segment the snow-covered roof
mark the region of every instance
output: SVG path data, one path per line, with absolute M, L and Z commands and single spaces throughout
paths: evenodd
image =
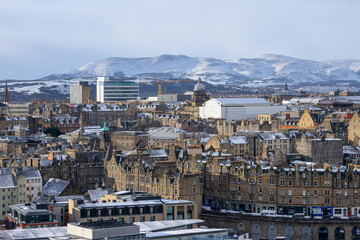
M 0 189 L 12 188 L 16 188 L 17 186 L 17 184 L 16 183 L 13 175 L 0 175 Z
M 248 142 L 245 136 L 237 136 L 235 137 L 229 137 L 229 140 L 231 144 L 247 144 Z
M 161 127 L 159 128 L 150 128 L 148 132 L 149 134 L 149 138 L 168 139 L 172 139 L 177 138 L 179 133 L 184 133 L 185 131 L 181 129 L 173 127 Z
M 289 137 L 286 133 L 280 132 L 262 132 L 264 133 L 259 133 L 260 137 L 264 140 L 266 141 L 268 140 L 285 139 L 289 139 Z

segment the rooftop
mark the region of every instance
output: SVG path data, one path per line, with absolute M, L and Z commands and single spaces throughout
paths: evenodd
M 214 100 L 218 101 L 219 102 L 224 106 L 233 105 L 248 105 L 246 106 L 253 105 L 270 105 L 270 102 L 262 98 L 215 98 Z
M 57 179 L 51 178 L 43 187 L 43 192 L 42 190 L 43 195 L 49 196 L 50 194 L 54 194 L 55 196 L 59 196 L 65 189 L 69 184 L 69 181 Z
M 78 208 L 88 208 L 107 207 L 117 207 L 136 206 L 148 206 L 163 205 L 163 204 L 167 205 L 186 204 L 193 204 L 195 203 L 190 201 L 184 200 L 176 200 L 162 199 L 160 200 L 143 200 L 137 201 L 117 202 L 95 203 L 87 203 L 79 205 L 78 204 Z
M 17 184 L 16 183 L 13 175 L 0 175 L 0 187 L 1 189 L 12 188 L 16 188 L 17 186 Z

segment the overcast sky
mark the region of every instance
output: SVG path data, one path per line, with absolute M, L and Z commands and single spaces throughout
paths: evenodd
M 183 54 L 191 56 L 212 57 L 224 59 L 234 59 L 244 57 L 256 57 L 266 53 L 272 53 L 316 60 L 341 59 L 359 59 L 360 47 L 359 15 L 360 1 L 354 0 L 213 0 L 106 0 L 98 1 L 82 0 L 0 0 L 0 79 L 28 79 L 39 78 L 54 73 L 60 73 L 70 69 L 75 69 L 93 60 L 108 57 L 134 57 L 155 56 L 163 54 Z

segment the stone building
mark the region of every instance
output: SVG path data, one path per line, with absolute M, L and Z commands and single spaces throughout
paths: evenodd
M 360 134 L 360 119 L 359 115 L 357 111 L 355 111 L 352 117 L 349 122 L 348 129 L 347 127 L 348 133 L 348 140 L 349 144 L 358 145 L 360 144 L 359 140 Z
M 306 157 L 308 160 L 318 164 L 322 164 L 326 163 L 332 165 L 342 165 L 343 161 L 343 141 L 340 139 L 325 138 L 325 135 L 320 138 L 313 138 L 307 137 L 304 133 L 301 137 L 296 140 L 296 151 Z
M 359 216 L 360 202 L 358 198 L 360 189 L 360 172 L 351 168 L 315 168 L 296 165 L 292 168 L 284 168 L 262 167 L 259 165 L 249 165 L 241 161 L 230 161 L 225 158 L 203 158 L 201 168 L 201 177 L 204 190 L 203 189 L 204 206 L 208 206 L 214 208 L 222 208 L 234 210 L 261 213 L 262 210 L 275 210 L 278 214 L 291 215 L 298 213 L 305 213 L 306 215 L 321 216 L 336 216 L 340 217 L 355 216 Z
M 174 146 L 170 147 L 168 156 L 166 162 L 162 159 L 157 161 L 151 161 L 150 154 L 139 151 L 129 154 L 124 154 L 115 152 L 111 154 L 109 150 L 105 158 L 105 179 L 106 187 L 113 188 L 117 191 L 124 190 L 145 191 L 154 195 L 159 195 L 165 198 L 180 200 L 188 200 L 196 202 L 198 206 L 201 206 L 202 198 L 201 186 L 199 180 L 199 173 L 197 160 L 201 158 L 201 147 L 200 151 L 190 150 L 189 153 L 181 149 L 177 149 Z M 202 209 L 198 208 L 198 212 Z
M 62 155 L 55 155 L 53 159 L 49 160 L 43 159 L 39 160 L 40 162 L 40 171 L 44 182 L 46 182 L 52 178 L 66 180 L 70 182 L 69 187 L 67 188 L 70 194 L 81 194 L 85 193 L 89 189 L 96 189 L 97 187 L 101 187 L 104 181 L 104 168 L 103 161 L 106 151 L 98 151 L 80 152 L 73 149 L 68 149 L 68 154 Z
M 200 76 L 198 82 L 196 85 L 195 85 L 193 93 L 193 101 L 194 101 L 196 106 L 200 106 L 209 99 L 209 97 L 206 93 L 205 85 L 202 82 Z
M 111 144 L 113 149 L 116 150 L 121 151 L 125 150 L 128 151 L 132 151 L 138 148 L 142 148 L 147 146 L 148 144 L 148 136 L 146 133 L 139 131 L 116 131 L 118 132 L 113 132 L 111 135 Z

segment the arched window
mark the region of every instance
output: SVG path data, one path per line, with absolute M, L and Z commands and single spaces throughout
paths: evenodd
M 261 238 L 261 226 L 258 224 L 254 224 L 252 228 L 252 238 L 257 240 Z
M 286 227 L 284 233 L 285 231 L 285 239 L 288 240 L 292 240 L 296 239 L 294 237 L 294 231 L 293 227 L 289 226 Z
M 308 227 L 303 227 L 301 233 L 301 240 L 311 240 L 311 229 Z
M 344 228 L 340 227 L 339 227 L 335 229 L 335 240 L 345 240 L 345 232 Z
M 268 228 L 268 239 L 270 240 L 274 240 L 276 239 L 278 234 L 277 233 L 277 229 L 275 225 L 270 225 Z
M 328 229 L 325 227 L 321 227 L 320 229 L 319 227 L 318 234 L 318 239 L 321 240 L 328 240 Z

